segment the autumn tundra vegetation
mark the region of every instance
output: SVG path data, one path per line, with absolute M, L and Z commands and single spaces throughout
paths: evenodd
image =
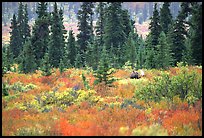
M 202 38 L 202 31 L 198 30 L 203 26 L 200 22 L 202 18 L 202 5 L 198 2 L 182 2 L 178 16 L 173 19 L 169 10 L 170 2 L 164 2 L 159 12 L 155 2 L 153 13 L 150 19 L 150 32 L 145 40 L 139 36 L 133 26 L 134 22 L 130 17 L 127 10 L 121 8 L 121 2 L 100 2 L 96 3 L 92 2 L 83 2 L 77 15 L 79 33 L 76 35 L 77 41 L 71 29 L 68 33 L 68 37 L 64 37 L 67 32 L 63 25 L 63 9 L 58 9 L 56 1 L 54 4 L 54 8 L 51 13 L 46 10 L 47 6 L 46 2 L 39 2 L 36 10 L 37 16 L 31 31 L 28 24 L 27 5 L 20 2 L 17 17 L 14 13 L 11 22 L 11 34 L 9 43 L 2 46 L 2 135 L 7 136 L 202 136 L 202 49 Z M 96 5 L 96 11 L 98 16 L 96 26 L 93 26 L 93 9 Z
M 155 135 L 159 136 L 166 135 L 202 135 L 202 69 L 194 66 L 180 67 L 173 67 L 168 70 L 145 70 L 145 77 L 138 79 L 129 79 L 130 70 L 124 69 L 117 69 L 113 75 L 116 81 L 113 82 L 114 87 L 109 87 L 104 83 L 94 84 L 95 78 L 93 71 L 73 68 L 67 69 L 61 74 L 59 69 L 53 69 L 52 75 L 43 77 L 41 71 L 31 74 L 23 74 L 12 72 L 3 76 L 2 118 L 2 134 L 6 135 L 92 135 Z

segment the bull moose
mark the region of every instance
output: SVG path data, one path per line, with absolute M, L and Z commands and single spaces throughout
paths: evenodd
M 133 71 L 130 76 L 131 79 L 139 79 L 140 77 L 139 78 L 139 73 L 134 71 Z
M 144 77 L 144 71 L 142 70 L 140 70 L 140 75 L 137 71 L 133 71 L 130 76 L 130 79 L 138 79 L 142 77 L 143 75 Z

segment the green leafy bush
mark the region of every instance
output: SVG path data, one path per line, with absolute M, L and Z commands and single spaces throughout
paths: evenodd
M 19 82 L 17 82 L 12 85 L 8 87 L 16 92 L 25 92 L 36 88 L 37 86 L 33 84 L 30 83 L 30 84 L 24 86 L 23 83 Z
M 90 89 L 91 87 L 89 85 L 88 80 L 87 82 L 85 75 L 84 77 L 84 73 L 82 73 L 82 78 L 84 86 L 86 89 Z
M 154 81 L 152 82 L 150 82 L 146 85 L 137 90 L 134 97 L 138 98 L 142 100 L 145 100 L 146 102 L 151 101 L 159 102 L 161 100 L 165 97 L 167 99 L 172 101 L 174 96 L 177 95 L 183 100 L 186 100 L 190 103 L 188 104 L 194 103 L 194 102 L 202 97 L 202 76 L 197 73 L 198 72 L 192 71 L 190 72 L 187 67 L 181 67 L 181 72 L 176 76 L 174 76 L 170 77 L 169 73 L 162 72 L 161 75 L 161 76 L 154 77 Z
M 16 92 L 24 92 L 25 90 L 23 84 L 24 83 L 18 82 L 14 83 L 14 84 L 10 86 L 10 89 L 14 90 Z
M 2 92 L 3 96 L 8 96 L 9 95 L 8 90 L 8 86 L 6 84 L 2 83 Z

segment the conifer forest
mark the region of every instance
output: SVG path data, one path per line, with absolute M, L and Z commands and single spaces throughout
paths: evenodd
M 202 2 L 2 2 L 2 136 L 202 136 Z

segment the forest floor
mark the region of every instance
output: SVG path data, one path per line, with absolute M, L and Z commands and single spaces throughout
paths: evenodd
M 2 97 L 2 136 L 15 135 L 46 135 L 50 136 L 57 135 L 66 135 L 70 136 L 75 135 L 102 135 L 106 136 L 123 135 L 145 135 L 152 136 L 173 135 L 202 136 L 202 98 L 194 101 L 194 104 L 189 104 L 189 101 L 180 99 L 178 95 L 174 95 L 172 101 L 165 100 L 156 101 L 144 100 L 135 96 L 136 91 L 154 81 L 154 77 L 162 76 L 163 73 L 168 73 L 172 77 L 177 76 L 181 74 L 181 68 L 177 67 L 173 67 L 166 70 L 155 70 L 157 69 L 148 70 L 144 69 L 145 76 L 139 79 L 129 79 L 129 75 L 131 74 L 131 70 L 127 69 L 116 69 L 113 77 L 118 80 L 113 83 L 114 87 L 108 87 L 103 84 L 94 84 L 95 78 L 93 75 L 93 71 L 89 69 L 74 69 L 76 68 L 66 69 L 61 75 L 58 69 L 53 69 L 52 75 L 47 77 L 41 75 L 41 70 L 33 74 L 22 74 L 14 72 L 10 72 L 2 77 L 2 81 L 6 86 L 4 90 L 8 91 L 9 95 Z M 198 76 L 202 76 L 202 68 L 194 66 L 187 67 L 189 73 L 195 71 Z M 82 72 L 86 78 L 86 85 L 82 78 Z

